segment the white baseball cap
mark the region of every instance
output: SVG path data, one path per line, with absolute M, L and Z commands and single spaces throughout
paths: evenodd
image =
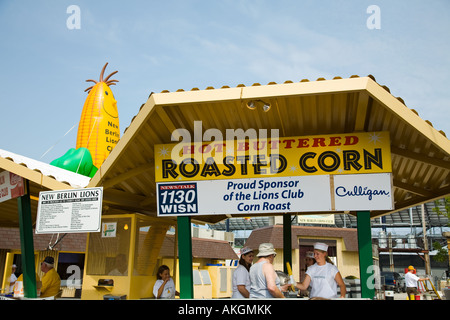
M 324 243 L 322 243 L 318 242 L 314 244 L 314 249 L 323 251 L 327 251 L 328 249 L 328 245 Z
M 240 249 L 241 256 L 242 255 L 244 255 L 253 251 L 254 250 L 248 247 L 244 247 Z

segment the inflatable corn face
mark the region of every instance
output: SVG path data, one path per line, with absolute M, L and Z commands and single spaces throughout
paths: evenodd
M 96 84 L 86 89 L 88 93 L 82 112 L 78 128 L 76 147 L 77 149 L 83 147 L 88 149 L 91 154 L 94 166 L 98 169 L 113 149 L 119 140 L 120 136 L 119 121 L 117 106 L 117 102 L 109 86 L 114 85 L 119 80 L 110 80 L 111 76 L 118 72 L 118 70 L 103 78 L 104 72 L 108 63 L 106 63 L 102 70 L 98 81 L 90 79 L 85 81 L 94 83 Z

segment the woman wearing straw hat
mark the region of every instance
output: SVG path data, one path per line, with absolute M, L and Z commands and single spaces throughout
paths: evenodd
M 272 243 L 262 243 L 259 247 L 259 251 L 257 255 L 259 259 L 250 269 L 250 277 L 251 283 L 250 294 L 250 298 L 258 298 L 262 299 L 273 298 L 285 298 L 281 290 L 286 291 L 288 284 L 280 288 L 280 281 L 273 267 L 273 263 L 276 253 Z
M 310 266 L 306 272 L 306 277 L 302 283 L 297 283 L 296 287 L 301 290 L 306 290 L 310 284 L 311 286 L 310 298 L 322 298 L 329 299 L 337 297 L 337 286 L 340 286 L 340 297 L 345 299 L 346 292 L 346 288 L 341 275 L 336 266 L 333 265 L 327 254 L 328 246 L 324 243 L 314 243 L 314 255 L 316 262 L 314 265 Z

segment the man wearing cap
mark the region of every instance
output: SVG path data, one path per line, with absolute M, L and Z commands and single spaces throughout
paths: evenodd
M 12 266 L 12 270 L 10 278 L 10 292 L 13 292 L 14 290 L 14 285 L 17 280 L 17 276 L 15 274 L 17 267 L 14 263 Z
M 320 298 L 329 299 L 337 297 L 337 286 L 340 286 L 340 297 L 345 299 L 346 292 L 346 288 L 341 275 L 337 267 L 333 265 L 327 255 L 328 245 L 320 242 L 314 244 L 314 255 L 316 262 L 314 265 L 310 266 L 306 272 L 306 277 L 302 283 L 297 283 L 296 287 L 301 290 L 306 290 L 310 284 L 311 286 L 310 298 Z
M 412 296 L 410 295 L 414 295 L 418 294 L 418 290 L 417 289 L 418 285 L 418 281 L 428 280 L 428 278 L 420 278 L 415 274 L 415 270 L 413 266 L 411 264 L 408 268 L 408 272 L 405 275 L 405 280 L 407 296 L 410 297 Z M 410 299 L 413 300 L 415 299 Z
M 281 290 L 286 290 L 289 283 L 282 287 L 280 287 L 280 281 L 273 267 L 273 263 L 276 253 L 272 243 L 262 243 L 259 247 L 259 251 L 257 256 L 260 260 L 250 268 L 250 277 L 251 283 L 250 294 L 250 298 L 258 298 L 262 299 L 273 298 L 285 298 Z
M 41 265 L 41 271 L 44 272 L 44 276 L 42 278 L 42 284 L 40 297 L 51 297 L 56 295 L 59 293 L 60 289 L 61 280 L 58 274 L 54 268 L 54 258 L 50 256 L 46 256 Z

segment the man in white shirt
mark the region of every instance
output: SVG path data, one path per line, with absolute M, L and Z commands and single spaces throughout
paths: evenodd
M 14 263 L 12 266 L 12 272 L 10 278 L 10 292 L 13 292 L 14 290 L 14 285 L 17 280 L 17 276 L 15 274 L 17 267 Z
M 411 264 L 408 268 L 408 271 L 405 276 L 406 290 L 408 297 L 410 297 L 410 300 L 415 300 L 410 296 L 418 294 L 418 290 L 417 289 L 418 285 L 418 281 L 429 280 L 428 278 L 420 278 L 415 274 L 415 270 L 413 266 Z

